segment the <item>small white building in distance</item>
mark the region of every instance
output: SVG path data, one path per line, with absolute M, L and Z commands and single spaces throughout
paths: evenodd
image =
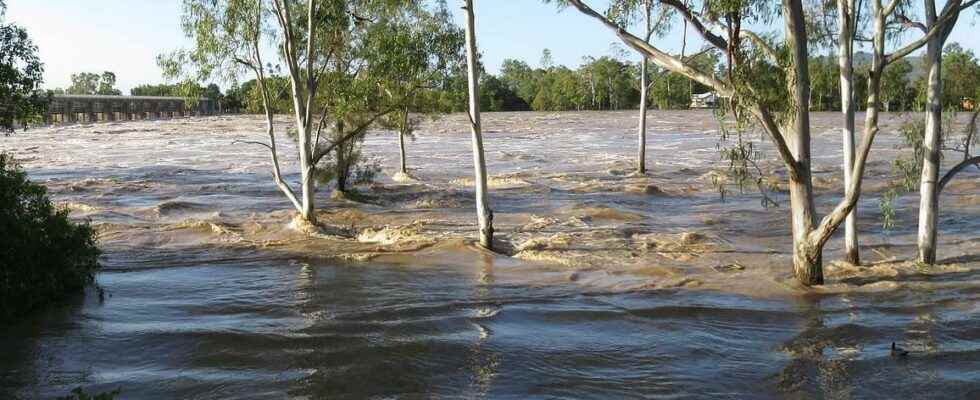
M 691 99 L 690 108 L 714 108 L 718 107 L 718 98 L 715 93 L 711 92 L 706 93 L 694 94 Z

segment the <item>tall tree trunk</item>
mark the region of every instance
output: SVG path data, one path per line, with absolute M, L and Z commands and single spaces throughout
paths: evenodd
M 647 58 L 644 56 L 641 62 L 641 67 L 640 72 L 641 76 L 640 85 L 640 111 L 638 133 L 638 142 L 637 171 L 643 175 L 646 171 L 645 157 L 646 159 L 646 131 L 647 109 Z
M 479 239 L 480 245 L 488 249 L 492 249 L 493 229 L 492 221 L 493 217 L 488 201 L 487 178 L 487 173 L 481 127 L 480 116 L 480 103 L 478 67 L 477 62 L 477 51 L 475 39 L 475 28 L 473 4 L 473 0 L 464 0 L 464 8 L 466 12 L 466 25 L 465 29 L 467 58 L 469 109 L 469 113 L 471 129 L 475 180 L 477 214 L 479 227 Z
M 638 140 L 637 171 L 641 174 L 646 173 L 646 165 L 645 161 L 646 155 L 646 131 L 647 109 L 647 100 L 648 90 L 647 75 L 648 61 L 646 56 L 641 53 L 642 59 L 640 65 L 640 98 L 638 136 Z M 644 4 L 645 12 L 646 40 L 649 41 L 652 34 L 650 17 L 651 9 L 649 1 Z
M 285 37 L 281 44 L 282 54 L 287 64 L 297 131 L 298 145 L 301 179 L 302 218 L 312 224 L 316 224 L 316 220 L 314 198 L 315 192 L 313 152 L 312 145 L 312 120 L 310 112 L 313 108 L 314 92 L 313 57 L 306 57 L 306 80 L 303 79 L 303 73 L 300 69 L 300 57 L 293 41 L 294 35 L 294 28 L 289 7 L 282 0 L 278 0 L 273 3 L 273 8 L 278 17 Z M 313 51 L 313 44 L 316 40 L 313 15 L 314 0 L 307 0 L 306 38 L 307 44 L 306 53 L 310 55 Z
M 341 193 L 347 193 L 347 181 L 350 170 L 348 155 L 349 154 L 348 149 L 349 143 L 340 143 L 335 149 L 335 162 L 334 166 L 336 178 L 336 190 Z M 341 138 L 345 136 L 345 124 L 341 121 L 337 121 L 335 127 L 336 133 L 336 137 Z
M 818 285 L 823 283 L 823 278 L 821 249 L 811 245 L 809 234 L 813 231 L 815 223 L 815 211 L 812 187 L 810 144 L 810 128 L 808 104 L 810 88 L 809 83 L 807 37 L 803 8 L 800 0 L 783 0 L 783 12 L 786 29 L 786 41 L 790 46 L 792 65 L 789 76 L 789 91 L 796 110 L 792 115 L 783 131 L 788 133 L 787 141 L 797 166 L 797 172 L 790 177 L 790 196 L 793 242 L 793 257 L 794 271 L 798 280 L 806 285 Z
M 409 122 L 409 112 L 407 108 L 403 111 L 403 119 L 401 128 L 399 134 L 400 160 L 400 172 L 407 175 L 407 168 L 405 136 L 407 135 L 407 133 Z
M 919 211 L 918 242 L 919 262 L 930 264 L 936 263 L 936 244 L 937 238 L 936 229 L 938 206 L 938 191 L 937 187 L 940 164 L 940 150 L 942 109 L 941 100 L 941 64 L 943 41 L 943 35 L 935 35 L 927 43 L 926 61 L 929 66 L 927 85 L 926 124 L 923 144 L 923 161 L 920 180 L 920 202 Z M 925 5 L 927 26 L 931 27 L 935 25 L 937 19 L 934 1 L 926 0 Z
M 299 151 L 301 173 L 302 205 L 303 206 L 301 216 L 307 221 L 312 224 L 316 224 L 315 205 L 314 199 L 315 191 L 313 175 L 315 166 L 312 160 L 312 153 L 309 149 L 310 137 L 308 130 L 303 130 L 307 132 L 300 132 Z
M 854 0 L 838 0 L 838 16 L 840 29 L 838 58 L 840 73 L 840 79 L 841 111 L 843 119 L 842 137 L 843 149 L 843 170 L 845 191 L 851 187 L 852 172 L 854 168 L 855 148 L 855 114 L 853 82 L 853 41 L 856 23 L 854 16 L 856 12 Z M 856 265 L 860 263 L 856 222 L 857 216 L 857 207 L 855 206 L 845 219 L 845 257 L 848 262 Z

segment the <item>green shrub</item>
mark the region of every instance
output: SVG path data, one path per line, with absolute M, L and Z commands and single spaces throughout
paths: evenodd
M 98 259 L 100 252 L 96 246 L 94 230 L 87 224 L 75 223 L 69 220 L 67 208 L 54 208 L 43 186 L 30 182 L 26 175 L 8 154 L 0 153 L 0 321 L 11 318 L 63 298 L 69 294 L 78 292 L 94 281 L 94 272 L 99 268 Z

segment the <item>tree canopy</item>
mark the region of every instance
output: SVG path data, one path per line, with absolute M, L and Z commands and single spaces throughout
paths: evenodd
M 105 71 L 100 74 L 99 73 L 83 72 L 71 75 L 71 85 L 65 91 L 66 94 L 79 95 L 121 95 L 121 91 L 116 88 L 116 74 L 110 71 Z
M 4 4 L 0 2 L 0 130 L 7 131 L 12 130 L 16 120 L 22 122 L 34 119 L 45 110 L 48 100 L 48 95 L 40 89 L 43 82 L 43 65 L 37 54 L 38 49 L 24 29 L 16 25 L 4 23 L 3 16 L 6 8 Z

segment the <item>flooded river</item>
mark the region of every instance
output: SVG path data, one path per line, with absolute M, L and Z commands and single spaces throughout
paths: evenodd
M 263 139 L 262 119 L 238 116 L 55 127 L 0 138 L 0 149 L 12 152 L 35 181 L 48 185 L 53 197 L 96 226 L 105 255 L 97 281 L 107 292 L 103 300 L 94 291 L 0 330 L 0 398 L 51 398 L 81 385 L 90 393 L 120 388 L 123 398 L 718 398 L 980 398 L 980 169 L 964 172 L 941 197 L 939 267 L 914 265 L 917 195 L 904 193 L 895 200 L 896 226 L 882 231 L 879 198 L 892 186 L 892 160 L 906 154 L 895 131 L 905 116 L 888 115 L 872 156 L 860 212 L 863 268 L 839 263 L 841 238 L 832 240 L 826 253 L 828 284 L 811 290 L 797 286 L 791 277 L 786 194 L 777 186 L 781 172 L 774 153 L 763 153 L 759 166 L 773 175 L 775 207 L 761 208 L 758 191 L 724 184 L 725 161 L 719 160 L 717 124 L 710 112 L 652 112 L 648 175 L 631 174 L 635 113 L 491 113 L 484 117 L 495 221 L 504 256 L 475 251 L 469 140 L 463 115 L 424 123 L 407 149 L 414 182 L 396 182 L 388 178 L 397 162 L 397 139 L 389 132 L 376 132 L 366 140 L 364 154 L 375 157 L 385 170 L 376 183 L 357 187 L 357 199 L 332 197 L 327 187 L 317 196 L 322 220 L 340 233 L 313 237 L 291 230 L 289 205 L 270 182 L 267 150 L 232 142 Z M 835 114 L 815 114 L 814 153 L 819 212 L 827 212 L 840 197 L 840 141 Z M 295 171 L 291 144 L 283 137 L 284 170 Z M 907 358 L 891 357 L 892 341 L 911 351 Z M 715 181 L 729 190 L 723 200 Z

